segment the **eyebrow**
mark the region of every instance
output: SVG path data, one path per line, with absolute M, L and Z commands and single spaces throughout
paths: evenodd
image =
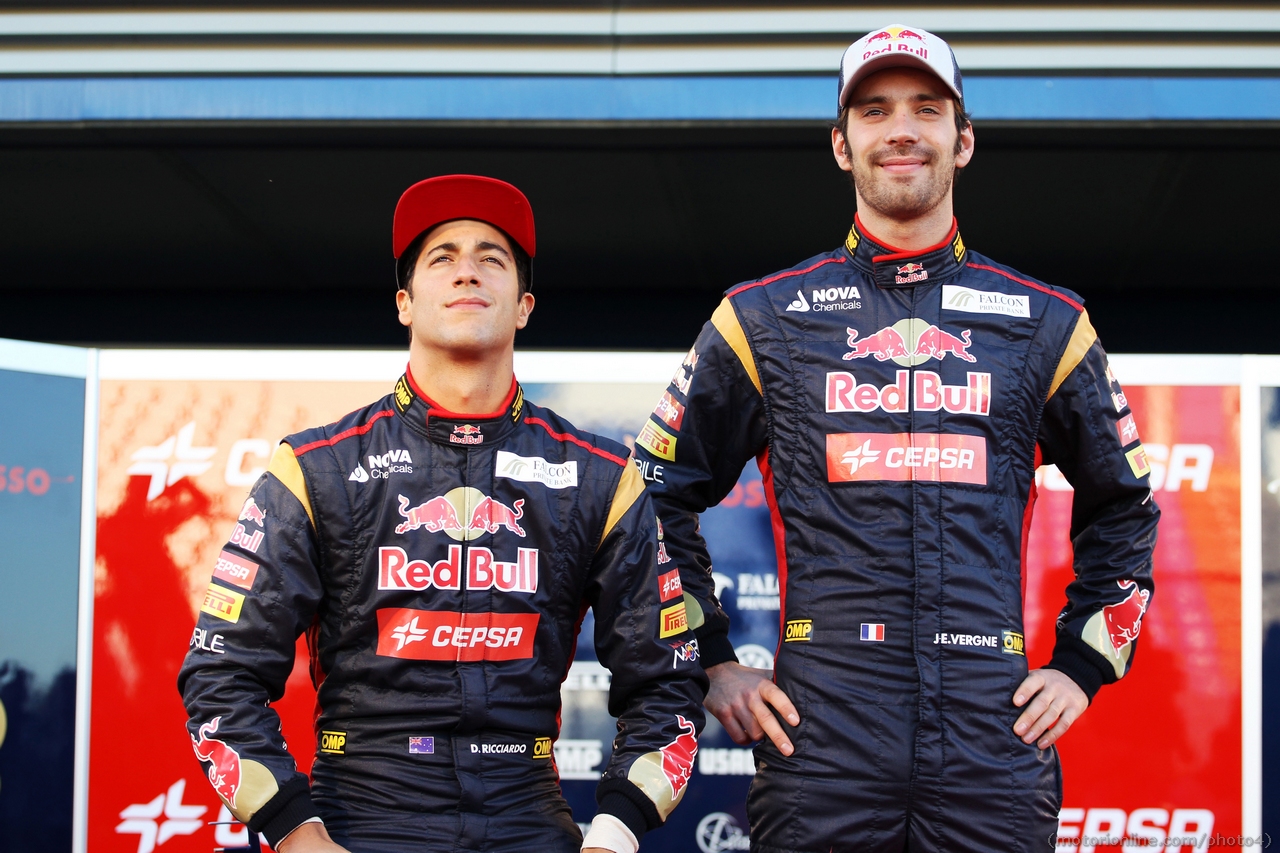
M 887 104 L 891 101 L 887 96 L 881 95 L 875 95 L 855 100 L 848 105 L 855 108 L 875 104 Z M 925 102 L 944 101 L 948 99 L 946 95 L 923 92 L 912 96 L 911 101 L 918 103 Z
M 509 259 L 511 258 L 511 254 L 506 248 L 499 244 L 488 241 L 481 241 L 476 244 L 476 248 L 481 251 L 496 251 L 501 253 Z M 445 242 L 431 247 L 427 253 L 431 254 L 439 252 L 457 253 L 461 251 L 460 247 L 457 243 L 449 242 Z

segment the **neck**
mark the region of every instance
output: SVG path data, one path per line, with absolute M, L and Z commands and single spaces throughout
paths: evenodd
M 513 374 L 513 350 L 510 346 L 495 354 L 486 354 L 473 359 L 460 359 L 455 354 L 417 346 L 416 341 L 411 345 L 409 365 L 415 383 L 435 404 L 448 411 L 460 414 L 486 414 L 498 411 L 502 406 L 511 386 Z
M 953 220 L 952 198 L 949 192 L 934 209 L 918 217 L 907 219 L 897 219 L 883 214 L 875 210 L 858 195 L 858 218 L 865 232 L 878 242 L 889 243 L 886 247 L 908 251 L 916 251 L 934 246 L 945 239 L 950 231 Z

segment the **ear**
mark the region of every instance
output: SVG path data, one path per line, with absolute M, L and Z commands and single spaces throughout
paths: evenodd
M 407 290 L 401 289 L 397 291 L 395 298 L 398 312 L 398 320 L 402 326 L 409 327 L 412 325 L 412 297 Z
M 975 148 L 975 137 L 972 122 L 960 133 L 960 150 L 956 157 L 955 166 L 958 168 L 964 168 L 971 160 L 973 156 Z
M 527 324 L 535 304 L 535 299 L 532 294 L 526 292 L 520 298 L 517 308 L 516 329 L 523 329 Z
M 846 152 L 847 147 L 847 141 L 843 132 L 839 126 L 832 127 L 831 136 L 832 150 L 835 159 L 838 165 L 843 171 L 852 172 L 853 165 Z

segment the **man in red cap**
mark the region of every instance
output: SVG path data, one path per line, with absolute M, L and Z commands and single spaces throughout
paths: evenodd
M 1078 295 L 1037 281 L 965 248 L 952 213 L 953 183 L 975 152 L 959 71 L 947 42 L 919 28 L 890 26 L 869 33 L 849 47 L 842 61 L 832 148 L 836 163 L 853 178 L 858 211 L 844 246 L 729 290 L 635 442 L 637 463 L 664 471 L 652 485 L 671 554 L 696 605 L 689 612 L 711 682 L 706 704 L 739 744 L 761 739 L 748 804 L 752 851 L 846 851 L 1052 851 L 1063 789 L 1055 744 L 1103 687 L 1128 673 L 1152 589 L 1152 558 L 1158 514 L 1149 486 L 1149 467 L 1128 405 Z M 780 640 L 773 673 L 745 668 L 737 662 L 696 515 L 725 498 L 751 458 L 758 462 L 772 519 L 781 589 Z M 1071 533 L 1077 578 L 1067 589 L 1052 655 L 1043 667 L 1029 671 L 1024 645 L 1022 584 L 1037 466 L 1054 462 L 1075 488 Z
M 286 437 L 247 499 L 241 520 L 259 535 L 232 539 L 217 561 L 196 632 L 218 641 L 193 644 L 179 676 L 193 748 L 230 811 L 283 853 L 397 853 L 408 850 L 636 852 L 642 834 L 660 825 L 683 796 L 697 748 L 706 683 L 687 624 L 678 574 L 660 565 L 655 512 L 624 446 L 582 431 L 526 399 L 513 374 L 514 337 L 533 311 L 529 266 L 536 249 L 532 212 L 523 194 L 507 183 L 484 177 L 446 176 L 418 182 L 403 194 L 394 216 L 398 320 L 410 330 L 409 367 L 387 397 L 332 424 Z M 587 607 L 594 609 L 597 657 L 613 671 L 609 711 L 619 718 L 619 734 L 597 792 L 599 809 L 585 842 L 560 791 L 552 746 L 559 732 L 560 690 Z M 269 703 L 282 695 L 298 636 L 305 632 L 311 653 L 319 742 L 311 778 L 297 772 Z

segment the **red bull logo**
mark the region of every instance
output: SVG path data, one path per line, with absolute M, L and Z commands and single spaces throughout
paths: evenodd
M 888 31 L 883 31 L 883 30 L 867 37 L 866 40 L 868 44 L 881 41 L 888 41 L 893 39 L 892 34 Z
M 662 760 L 662 769 L 672 790 L 673 799 L 679 798 L 690 777 L 694 761 L 698 748 L 694 724 L 681 715 L 676 715 L 676 721 L 682 732 L 675 740 L 660 749 Z
M 898 35 L 898 40 L 913 39 L 922 42 L 926 41 L 925 40 L 924 36 L 908 29 L 902 29 Z
M 208 778 L 217 793 L 230 807 L 234 808 L 236 804 L 235 800 L 241 777 L 241 766 L 239 754 L 223 741 L 209 737 L 217 732 L 220 724 L 221 715 L 198 729 L 199 739 L 192 737 L 193 750 L 199 759 L 210 764 L 207 773 Z
M 919 318 L 907 318 L 862 338 L 857 329 L 847 328 L 847 343 L 851 350 L 843 356 L 843 361 L 871 357 L 880 362 L 891 360 L 903 366 L 913 366 L 932 359 L 943 360 L 948 354 L 972 363 L 978 360 L 968 352 L 971 345 L 971 330 L 964 330 L 957 336 Z
M 1121 589 L 1132 590 L 1125 599 L 1117 604 L 1104 606 L 1102 612 L 1109 636 L 1114 649 L 1118 652 L 1136 640 L 1140 631 L 1142 618 L 1146 610 L 1150 595 L 1149 591 L 1138 587 L 1135 581 L 1131 579 L 1117 582 Z
M 481 444 L 483 440 L 482 430 L 477 426 L 469 424 L 463 424 L 461 425 L 456 425 L 449 437 L 449 441 L 456 444 L 475 445 Z
M 262 509 L 258 507 L 254 498 L 250 497 L 243 506 L 238 518 L 239 521 L 251 521 L 261 528 L 264 524 L 265 518 L 265 513 Z
M 433 533 L 444 532 L 455 540 L 464 541 L 474 539 L 486 533 L 492 534 L 504 529 L 521 537 L 527 535 L 519 522 L 523 515 L 524 499 L 516 500 L 511 507 L 471 487 L 459 487 L 441 496 L 434 497 L 412 508 L 407 497 L 398 494 L 399 514 L 406 520 L 395 527 L 395 532 L 402 535 L 421 528 Z
M 916 263 L 910 263 L 897 267 L 894 283 L 901 284 L 910 284 L 926 280 L 928 277 L 928 272 L 923 265 Z

